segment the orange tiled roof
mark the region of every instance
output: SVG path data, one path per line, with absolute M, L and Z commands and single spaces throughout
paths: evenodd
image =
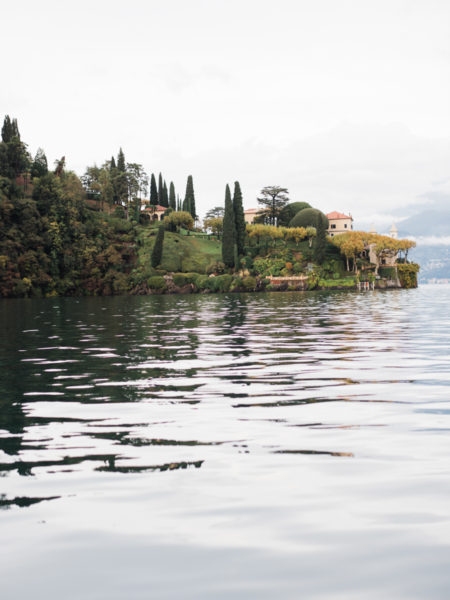
M 151 206 L 146 206 L 145 210 L 144 208 L 143 210 L 151 212 L 158 212 L 162 211 L 163 212 L 167 210 L 167 207 L 164 207 L 160 205 L 155 205 L 157 206 L 149 205 Z
M 353 220 L 351 216 L 340 213 L 336 211 L 332 211 L 334 212 L 329 213 L 326 215 L 328 219 L 334 220 L 339 219 L 349 219 Z
M 261 211 L 261 209 L 253 208 L 249 209 L 244 210 L 244 214 L 253 213 L 257 213 Z

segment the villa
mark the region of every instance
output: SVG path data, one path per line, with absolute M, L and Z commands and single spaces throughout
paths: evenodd
M 332 237 L 338 234 L 344 233 L 353 229 L 353 219 L 351 215 L 346 215 L 337 211 L 333 211 L 326 215 L 329 221 L 328 234 Z
M 164 214 L 167 209 L 168 208 L 160 205 L 152 206 L 147 203 L 148 202 L 143 201 L 145 204 L 145 208 L 142 208 L 141 212 L 145 214 L 149 214 L 151 220 L 155 220 L 163 221 Z

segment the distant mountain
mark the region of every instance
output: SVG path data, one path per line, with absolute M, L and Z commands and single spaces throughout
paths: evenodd
M 424 210 L 398 223 L 399 237 L 418 236 L 450 236 L 450 207 L 443 209 L 435 209 Z

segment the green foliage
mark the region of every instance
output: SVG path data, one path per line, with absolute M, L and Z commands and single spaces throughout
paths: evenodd
M 234 186 L 233 205 L 236 238 L 235 238 L 238 256 L 242 256 L 244 253 L 244 249 L 246 234 L 246 224 L 244 214 L 242 198 L 242 194 L 239 182 L 235 182 Z
M 185 197 L 183 204 L 183 210 L 190 213 L 194 221 L 195 221 L 197 217 L 196 212 L 195 198 L 192 175 L 189 175 L 187 181 Z
M 278 221 L 280 213 L 289 201 L 287 189 L 277 186 L 266 186 L 261 191 L 261 196 L 256 199 L 264 212 L 263 219 L 267 221 L 268 224 L 272 225 L 276 225 Z
M 327 230 L 328 226 L 328 219 L 325 214 L 317 209 L 311 208 L 305 208 L 295 214 L 295 215 L 290 221 L 288 227 L 305 227 L 311 226 L 317 228 L 320 226 L 323 229 Z
M 155 176 L 152 172 L 151 176 L 150 185 L 150 205 L 155 206 L 158 204 L 158 191 Z
M 398 264 L 398 271 L 400 283 L 403 288 L 409 289 L 417 287 L 417 274 L 420 270 L 420 266 L 415 263 L 408 263 L 404 264 Z
M 196 276 L 194 283 L 197 289 L 200 291 L 207 289 L 208 282 L 210 278 L 206 275 L 205 275 L 200 274 Z
M 242 288 L 247 292 L 255 291 L 257 286 L 257 282 L 255 277 L 251 276 L 249 276 L 242 279 Z
M 42 177 L 48 173 L 48 165 L 46 156 L 42 148 L 38 148 L 33 162 L 31 166 L 31 170 L 30 174 L 32 178 L 38 177 Z
M 176 207 L 176 203 L 175 188 L 173 182 L 170 182 L 169 191 L 169 207 L 171 207 L 173 211 L 176 211 L 177 205 Z
M 152 267 L 156 268 L 161 262 L 163 252 L 164 234 L 165 230 L 164 225 L 160 225 L 158 229 L 158 233 L 153 248 L 151 255 L 151 263 Z
M 306 208 L 312 208 L 307 202 L 294 202 L 286 205 L 280 212 L 278 220 L 278 226 L 288 226 L 289 223 L 298 212 Z
M 395 268 L 393 267 L 383 267 L 383 266 L 379 268 L 379 274 L 381 278 L 385 278 L 389 280 L 394 280 L 395 278 Z
M 169 230 L 174 231 L 178 231 L 181 227 L 191 231 L 194 225 L 194 221 L 190 213 L 186 211 L 177 211 L 175 212 L 171 212 L 166 216 L 164 218 L 163 223 Z
M 329 288 L 342 287 L 346 287 L 350 288 L 355 286 L 355 277 L 349 277 L 347 278 L 319 279 L 318 284 L 319 288 Z
M 225 264 L 221 261 L 216 261 L 214 262 L 209 264 L 206 270 L 207 275 L 208 274 L 220 274 L 224 273 L 225 269 Z
M 235 242 L 235 222 L 233 206 L 229 185 L 226 185 L 225 200 L 225 208 L 223 224 L 222 253 L 222 260 L 226 267 L 230 268 L 234 267 L 235 261 L 235 252 L 234 248 Z
M 153 290 L 156 290 L 160 292 L 164 291 L 167 287 L 166 282 L 163 276 L 160 276 L 156 275 L 149 278 L 147 282 L 149 288 Z

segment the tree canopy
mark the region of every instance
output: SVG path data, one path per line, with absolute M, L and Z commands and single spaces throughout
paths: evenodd
M 261 195 L 257 199 L 258 203 L 264 210 L 265 218 L 270 225 L 277 225 L 280 214 L 283 209 L 289 201 L 287 189 L 277 186 L 266 186 L 261 191 Z

